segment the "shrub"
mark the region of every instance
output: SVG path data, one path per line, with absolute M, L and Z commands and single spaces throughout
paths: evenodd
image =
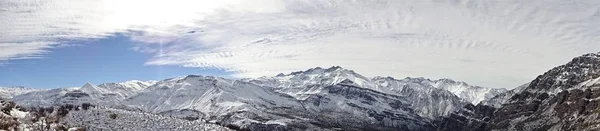
M 60 116 L 65 116 L 69 113 L 68 112 L 67 108 L 63 106 L 59 106 L 57 110 L 57 115 Z
M 0 110 L 6 114 L 10 114 L 10 112 L 16 105 L 14 102 L 10 101 L 8 102 L 6 102 L 6 103 L 2 109 Z
M 82 105 L 81 105 L 83 110 L 87 110 L 91 107 L 95 107 L 91 104 L 89 103 L 82 103 Z
M 109 117 L 112 119 L 116 119 L 118 115 L 113 113 L 114 114 L 110 114 Z
M 74 106 L 70 104 L 67 104 L 65 105 L 66 109 L 71 110 L 73 110 Z

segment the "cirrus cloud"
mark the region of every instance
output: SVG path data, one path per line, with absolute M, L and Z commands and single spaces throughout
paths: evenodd
M 189 67 L 220 69 L 228 71 L 239 77 L 255 77 L 299 70 L 320 66 L 340 65 L 368 76 L 385 75 L 398 77 L 421 76 L 436 78 L 450 78 L 487 86 L 511 88 L 526 82 L 549 68 L 561 64 L 582 53 L 597 52 L 600 47 L 600 2 L 595 0 L 573 1 L 552 0 L 536 1 L 502 0 L 313 0 L 262 0 L 258 1 L 228 0 L 216 2 L 211 1 L 163 0 L 138 1 L 134 0 L 116 1 L 10 1 L 2 3 L 3 19 L 0 43 L 28 43 L 40 41 L 59 42 L 65 40 L 102 38 L 115 33 L 125 33 L 132 39 L 142 42 L 133 49 L 155 55 L 145 64 L 152 65 L 179 65 Z M 7 58 L 14 57 L 38 56 L 56 45 L 46 44 L 28 53 L 3 56 Z

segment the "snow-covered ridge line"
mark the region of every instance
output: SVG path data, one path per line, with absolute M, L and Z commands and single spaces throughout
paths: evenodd
M 380 89 L 383 85 L 379 85 L 376 81 L 384 79 L 396 80 L 397 81 L 402 81 L 402 83 L 412 83 L 418 86 L 425 87 L 439 88 L 440 89 L 446 90 L 474 105 L 486 99 L 489 99 L 499 94 L 508 91 L 503 88 L 493 88 L 470 85 L 462 81 L 457 81 L 445 78 L 436 80 L 434 80 L 422 77 L 407 77 L 403 79 L 398 79 L 388 76 L 387 77 L 379 76 L 368 78 L 357 73 L 352 70 L 346 69 L 339 66 L 333 66 L 329 68 L 323 68 L 319 67 L 313 68 L 303 71 L 299 71 L 286 74 L 281 73 L 274 77 L 260 77 L 254 81 L 265 81 L 268 83 L 261 82 L 257 84 L 265 86 L 270 86 L 280 88 L 282 92 L 298 97 L 298 94 L 292 94 L 288 91 L 301 90 L 297 88 L 302 88 L 311 85 L 319 85 L 317 84 L 331 85 L 342 81 L 348 79 L 354 82 L 361 87 L 373 89 L 387 93 L 386 89 Z M 249 82 L 253 80 L 245 80 Z M 278 81 L 275 83 L 271 82 Z
M 44 91 L 48 89 L 29 88 L 21 86 L 14 86 L 12 87 L 0 87 L 0 98 L 9 99 L 14 97 L 15 96 L 31 92 L 40 91 Z
M 491 93 L 489 88 L 468 85 L 464 82 L 459 82 L 448 79 L 432 80 L 424 78 L 411 78 L 397 79 L 390 77 L 378 77 L 368 78 L 348 69 L 337 66 L 327 68 L 313 68 L 288 74 L 281 74 L 271 77 L 262 77 L 255 79 L 243 79 L 237 80 L 213 76 L 192 75 L 148 82 L 134 80 L 117 83 L 106 83 L 98 85 L 88 83 L 80 88 L 66 89 L 62 88 L 29 93 L 17 96 L 13 100 L 33 106 L 47 106 L 65 104 L 79 105 L 85 103 L 132 111 L 141 111 L 187 119 L 202 119 L 218 122 L 223 126 L 232 125 L 236 128 L 251 129 L 267 126 L 271 129 L 284 128 L 301 125 L 308 126 L 312 129 L 319 130 L 330 128 L 335 125 L 357 126 L 349 129 L 359 128 L 363 126 L 382 130 L 387 130 L 403 127 L 411 129 L 432 129 L 431 121 L 438 117 L 448 115 L 475 100 L 484 99 Z M 370 123 L 378 123 L 375 125 L 347 125 L 342 123 L 364 123 L 366 119 Z M 337 116 L 350 115 L 357 119 L 345 119 L 337 121 Z M 328 125 L 313 125 L 311 121 L 327 121 Z M 399 122 L 395 125 L 384 124 L 389 121 Z M 313 117 L 320 115 L 332 115 L 327 117 Z

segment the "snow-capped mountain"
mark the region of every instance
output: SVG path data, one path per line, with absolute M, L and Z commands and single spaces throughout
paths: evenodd
M 356 85 L 362 87 L 372 89 L 377 86 L 373 83 L 369 81 L 371 80 L 351 70 L 344 69 L 338 66 L 334 66 L 326 69 L 319 67 L 314 68 L 303 71 L 293 72 L 289 74 L 280 74 L 274 77 L 263 77 L 256 79 L 244 79 L 244 80 L 255 84 L 263 86 L 272 87 L 278 92 L 279 92 L 291 95 L 300 100 L 304 100 L 310 95 L 318 92 L 324 88 L 318 85 L 333 85 L 342 81 L 347 80 L 353 81 Z
M 528 87 L 530 83 L 526 83 L 528 84 L 524 84 L 506 92 L 502 93 L 499 94 L 491 98 L 481 101 L 479 104 L 491 106 L 496 108 L 500 108 L 501 106 L 501 104 L 505 103 L 512 97 L 516 94 L 523 91 L 524 89 Z
M 176 111 L 188 109 L 199 111 L 205 120 L 215 121 L 224 125 L 229 125 L 245 129 L 253 129 L 286 130 L 296 126 L 313 126 L 307 129 L 330 129 L 334 128 L 353 129 L 348 127 L 371 129 L 391 129 L 395 128 L 416 130 L 417 129 L 434 129 L 428 122 L 416 114 L 407 106 L 405 98 L 381 93 L 371 90 L 354 86 L 354 82 L 346 79 L 336 84 L 323 86 L 309 94 L 305 94 L 303 99 L 299 100 L 289 95 L 273 91 L 271 87 L 261 86 L 243 81 L 232 80 L 216 77 L 191 75 L 184 78 L 169 79 L 156 84 L 128 99 L 129 105 L 136 105 L 145 110 L 156 113 L 168 112 L 172 114 Z M 379 124 L 373 125 L 358 124 L 366 121 Z M 310 124 L 318 121 L 320 125 Z M 347 119 L 338 119 L 345 115 Z M 348 123 L 355 123 L 354 125 Z
M 96 85 L 88 83 L 79 88 L 63 88 L 30 92 L 16 96 L 12 99 L 26 107 L 62 105 L 66 104 L 77 105 L 88 103 L 109 108 L 139 111 L 189 120 L 205 120 L 235 129 L 264 130 L 396 130 L 436 130 L 435 122 L 437 118 L 447 116 L 480 99 L 486 99 L 489 95 L 501 92 L 503 90 L 468 85 L 468 84 L 447 79 L 433 80 L 422 78 L 411 78 L 397 79 L 390 77 L 378 77 L 368 78 L 350 70 L 336 66 L 329 68 L 317 68 L 269 77 L 235 80 L 218 77 L 193 75 L 182 77 L 150 82 L 132 81 Z
M 278 92 L 288 94 L 293 96 L 299 100 L 303 100 L 313 94 L 320 92 L 327 85 L 333 85 L 344 80 L 348 80 L 353 81 L 355 86 L 369 89 L 385 93 L 406 97 L 412 109 L 415 109 L 418 114 L 423 117 L 432 118 L 446 115 L 459 109 L 469 102 L 478 102 L 484 99 L 489 98 L 496 94 L 502 93 L 505 89 L 497 89 L 475 86 L 471 86 L 463 82 L 457 82 L 449 79 L 433 80 L 422 78 L 407 78 L 399 80 L 389 77 L 380 77 L 368 78 L 357 73 L 351 70 L 345 69 L 338 66 L 328 68 L 314 68 L 303 71 L 293 72 L 289 74 L 280 74 L 274 77 L 263 77 L 256 79 L 243 79 L 246 81 L 264 86 L 273 87 Z
M 122 105 L 122 100 L 129 97 L 134 94 L 146 88 L 152 84 L 157 83 L 154 81 L 133 81 L 129 81 L 117 83 L 107 83 L 97 86 L 87 82 L 84 86 L 77 88 L 61 88 L 46 90 L 39 89 L 41 90 L 32 91 L 18 95 L 14 96 L 11 100 L 21 104 L 23 106 L 30 107 L 34 107 L 41 106 L 41 107 L 65 104 L 71 104 L 76 105 L 84 103 L 90 103 L 108 105 L 120 106 L 124 108 L 127 106 Z
M 249 83 L 217 77 L 207 76 L 190 75 L 182 78 L 174 78 L 161 81 L 141 92 L 127 99 L 126 102 L 130 105 L 151 113 L 172 115 L 187 114 L 194 114 L 194 117 L 200 117 L 203 119 L 219 123 L 225 126 L 230 126 L 238 128 L 251 129 L 260 128 L 269 126 L 274 127 L 279 126 L 280 121 L 291 121 L 287 118 L 266 112 L 272 109 L 288 109 L 292 110 L 302 108 L 301 103 L 290 96 L 272 91 L 265 87 L 259 86 Z
M 431 81 L 433 80 L 422 81 L 422 83 L 424 82 L 436 88 L 444 89 L 449 91 L 461 98 L 475 105 L 476 104 L 484 100 L 489 99 L 501 93 L 503 93 L 507 91 L 506 89 L 502 88 L 490 88 L 478 86 L 473 86 L 468 84 L 464 82 L 456 81 L 449 79 L 440 79 Z M 409 79 L 411 78 L 406 78 Z
M 373 82 L 377 84 L 376 89 L 381 92 L 403 96 L 407 97 L 410 102 L 411 108 L 415 110 L 419 115 L 432 119 L 442 116 L 445 116 L 455 111 L 470 103 L 458 97 L 454 94 L 446 90 L 441 89 L 433 87 L 424 82 L 427 79 L 404 79 L 398 80 L 391 77 L 374 77 Z
M 19 103 L 19 105 L 27 107 L 44 107 L 61 104 L 72 103 L 80 103 L 80 101 L 89 101 L 88 95 L 81 92 L 76 88 L 58 88 L 56 89 L 44 90 L 31 92 L 15 96 L 11 100 Z M 82 97 L 85 99 L 77 99 Z
M 83 92 L 87 93 L 92 97 L 102 100 L 122 100 L 129 97 L 150 86 L 156 83 L 156 81 L 150 81 L 146 82 L 142 81 L 132 80 L 133 81 L 129 81 L 117 83 L 105 83 L 97 86 L 90 83 L 87 83 L 79 89 Z
M 32 88 L 28 88 L 21 86 L 15 86 L 13 87 L 0 87 L 0 98 L 9 99 L 10 99 L 15 96 L 31 92 L 38 91 L 42 91 L 47 89 Z

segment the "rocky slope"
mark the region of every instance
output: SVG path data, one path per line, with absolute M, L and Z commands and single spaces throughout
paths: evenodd
M 600 92 L 600 53 L 593 53 L 574 58 L 573 60 L 564 65 L 559 66 L 552 69 L 539 76 L 529 83 L 497 96 L 482 102 L 475 106 L 468 106 L 446 117 L 442 117 L 435 122 L 439 130 L 471 130 L 476 131 L 499 130 L 509 131 L 516 130 L 599 130 L 598 111 L 600 103 L 598 100 Z
M 495 114 L 488 129 L 493 130 L 599 130 L 600 121 L 597 121 L 599 113 L 598 111 L 600 103 L 599 99 L 600 95 L 600 53 L 594 53 L 577 57 L 568 63 L 554 68 L 539 76 L 535 79 L 522 91 L 516 94 L 507 101 Z

